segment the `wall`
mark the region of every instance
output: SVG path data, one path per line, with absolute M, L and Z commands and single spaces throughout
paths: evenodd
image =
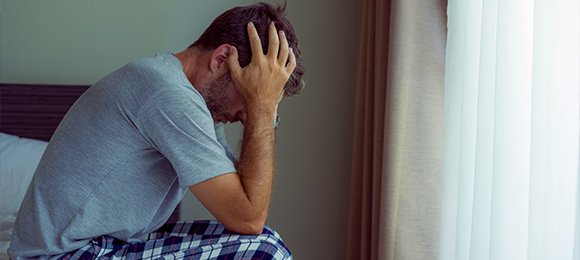
M 346 244 L 354 96 L 358 2 L 349 0 L 289 0 L 287 12 L 295 27 L 303 54 L 303 63 L 307 71 L 305 78 L 307 86 L 302 95 L 282 101 L 280 109 L 281 127 L 278 133 L 278 171 L 268 223 L 278 231 L 297 259 L 344 259 Z M 153 55 L 158 52 L 179 52 L 192 43 L 217 15 L 233 6 L 253 4 L 252 1 L 217 0 L 211 1 L 160 0 L 90 1 L 61 0 L 38 1 L 1 0 L 0 9 L 0 83 L 91 84 L 110 72 L 132 60 Z M 182 219 L 212 218 L 189 194 L 184 201 Z M 234 124 L 226 130 L 231 146 L 236 148 L 242 127 Z

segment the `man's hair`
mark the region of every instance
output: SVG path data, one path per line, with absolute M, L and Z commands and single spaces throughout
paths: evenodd
M 246 66 L 250 63 L 252 55 L 247 30 L 247 25 L 250 21 L 254 23 L 261 40 L 263 52 L 267 52 L 268 48 L 268 28 L 273 21 L 278 31 L 283 30 L 288 40 L 289 46 L 293 51 L 296 57 L 296 67 L 285 86 L 284 91 L 284 96 L 292 96 L 297 94 L 304 88 L 304 83 L 301 78 L 304 73 L 304 70 L 301 64 L 301 53 L 298 47 L 298 40 L 296 36 L 292 25 L 285 15 L 286 4 L 276 7 L 266 3 L 259 3 L 251 6 L 233 8 L 225 12 L 215 19 L 200 37 L 200 38 L 189 47 L 203 52 L 212 51 L 221 45 L 226 43 L 236 47 L 239 55 L 239 62 L 242 67 Z

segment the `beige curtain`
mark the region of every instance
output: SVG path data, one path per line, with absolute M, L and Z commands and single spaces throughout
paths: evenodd
M 446 0 L 359 0 L 359 42 L 355 122 L 348 247 L 347 259 L 438 259 L 441 192 L 442 147 L 445 42 L 446 38 Z

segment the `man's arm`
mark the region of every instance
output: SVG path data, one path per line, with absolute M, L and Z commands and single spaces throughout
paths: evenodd
M 239 92 L 245 97 L 247 117 L 244 122 L 244 132 L 240 157 L 237 169 L 239 173 L 231 173 L 222 175 L 191 186 L 191 190 L 210 212 L 231 232 L 246 234 L 260 234 L 265 223 L 268 212 L 272 190 L 275 166 L 275 130 L 272 126 L 272 121 L 277 112 L 277 107 L 282 95 L 284 87 L 296 65 L 296 60 L 283 32 L 278 33 L 273 23 L 269 29 L 269 45 L 267 54 L 263 55 L 260 39 L 253 24 L 249 23 L 248 28 L 249 37 L 253 55 L 251 63 L 242 69 L 239 64 L 237 50 L 232 46 L 231 54 L 228 58 L 228 64 L 231 75 Z

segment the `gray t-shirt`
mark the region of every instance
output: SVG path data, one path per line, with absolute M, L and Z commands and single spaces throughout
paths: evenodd
M 181 63 L 171 54 L 159 54 L 152 58 L 142 59 L 128 64 L 107 76 L 88 89 L 71 108 L 53 136 L 42 158 L 19 212 L 9 253 L 12 259 L 20 258 L 51 259 L 84 246 L 95 237 L 107 235 L 129 242 L 143 241 L 148 234 L 163 225 L 190 186 L 216 176 L 235 171 L 232 154 L 225 141 L 222 124 L 215 125 L 203 98 L 194 88 L 185 76 Z

